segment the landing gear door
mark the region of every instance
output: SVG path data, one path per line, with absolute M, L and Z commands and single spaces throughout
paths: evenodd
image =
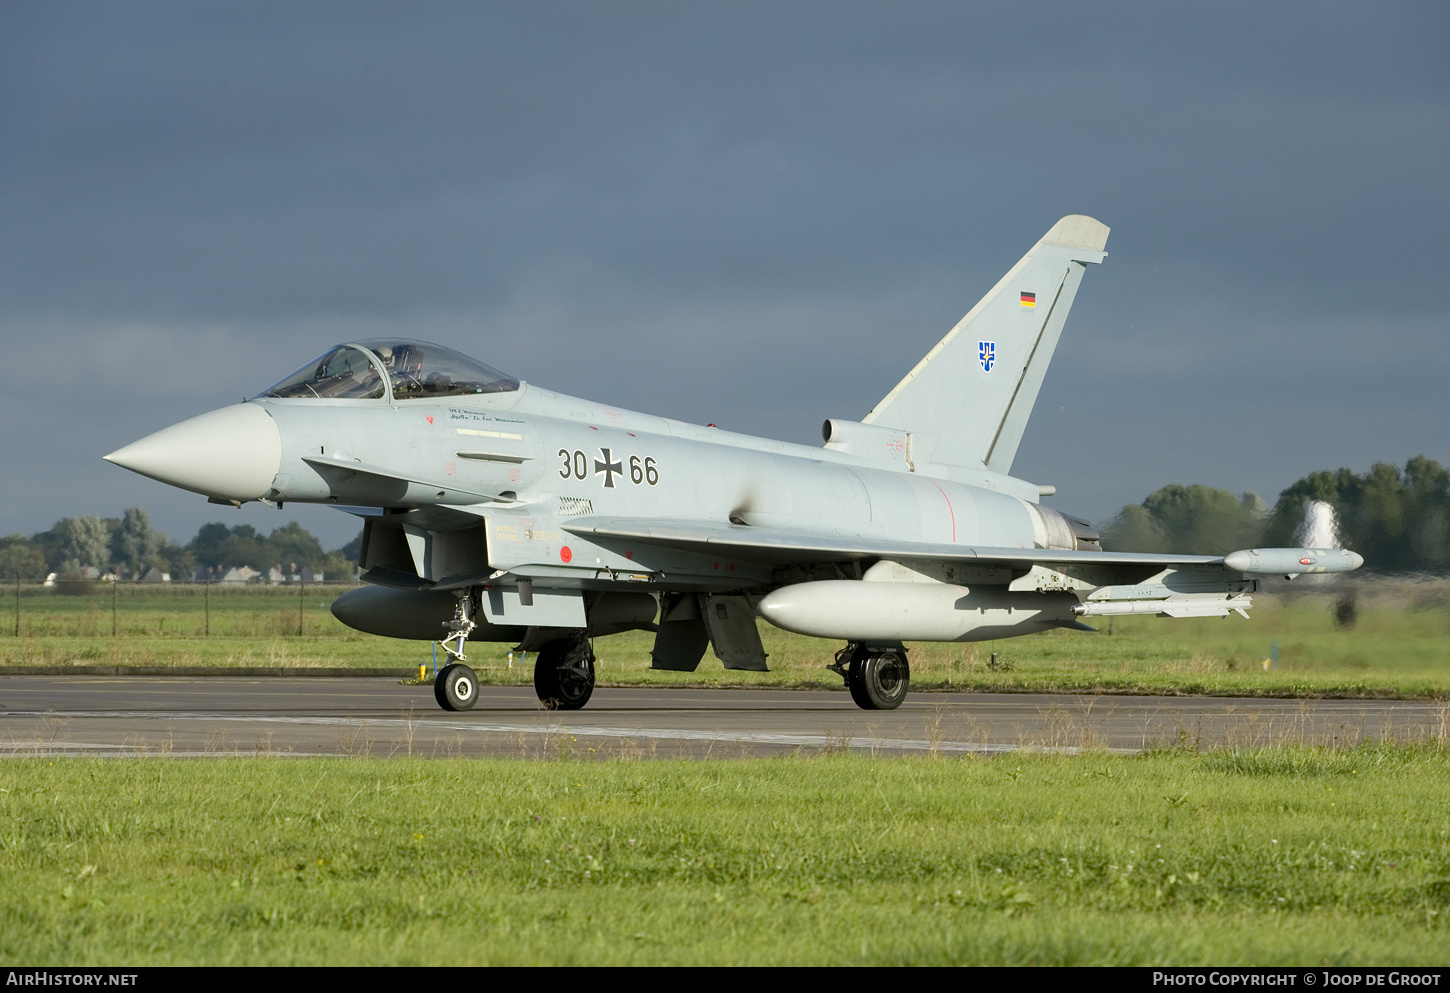
M 768 671 L 765 654 L 756 622 L 756 614 L 747 597 L 735 595 L 700 595 L 701 609 L 714 651 L 727 670 Z
M 667 594 L 663 600 L 659 628 L 651 655 L 651 668 L 658 670 L 689 672 L 695 672 L 709 644 L 709 636 L 700 612 L 698 597 L 693 594 Z

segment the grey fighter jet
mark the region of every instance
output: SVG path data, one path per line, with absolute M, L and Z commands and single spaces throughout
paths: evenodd
M 535 654 L 535 690 L 546 707 L 584 707 L 594 687 L 592 638 L 628 630 L 654 630 L 653 667 L 693 672 L 710 646 L 727 669 L 766 669 L 757 616 L 789 631 L 846 642 L 832 665 L 862 709 L 895 709 L 908 692 L 908 642 L 993 640 L 1063 627 L 1085 629 L 1084 617 L 1140 613 L 1175 617 L 1244 614 L 1261 576 L 1348 571 L 1362 564 L 1360 555 L 1339 549 L 1248 549 L 1219 557 L 1104 552 L 1090 523 L 1039 504 L 1053 489 L 1010 476 L 1012 462 L 1084 271 L 1104 260 L 1108 227 L 1077 214 L 1061 219 L 862 420 L 826 419 L 821 448 L 761 439 L 638 413 L 541 389 L 445 347 L 406 339 L 343 343 L 248 401 L 183 421 L 105 456 L 113 463 L 220 502 L 310 502 L 347 508 L 364 521 L 360 565 L 365 586 L 339 597 L 332 612 L 350 627 L 385 636 L 441 642 L 450 660 L 435 680 L 436 699 L 447 710 L 468 710 L 479 686 L 464 653 L 468 639 L 511 642 Z

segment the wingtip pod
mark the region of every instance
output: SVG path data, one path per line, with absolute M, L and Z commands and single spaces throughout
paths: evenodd
M 1110 229 L 1107 225 L 1089 216 L 1073 214 L 1063 217 L 1049 230 L 1042 240 L 1047 243 L 1096 252 L 1104 252 Z
M 1224 557 L 1224 565 L 1235 571 L 1250 575 L 1282 574 L 1287 575 L 1349 572 L 1363 566 L 1363 557 L 1357 553 L 1342 549 L 1267 548 L 1235 551 Z

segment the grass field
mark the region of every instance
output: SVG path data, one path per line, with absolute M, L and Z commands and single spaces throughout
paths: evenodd
M 1450 754 L 1443 740 L 1412 745 L 1112 756 L 878 760 L 845 754 L 793 759 L 685 762 L 322 760 L 11 760 L 0 765 L 0 960 L 7 964 L 1117 964 L 1445 964 L 1450 937 Z
M 995 690 L 1082 690 L 1118 692 L 1450 697 L 1450 580 L 1416 581 L 1357 577 L 1330 587 L 1280 585 L 1276 594 L 1258 596 L 1250 619 L 1116 618 L 1095 634 L 1061 631 L 993 643 L 912 645 L 910 654 L 914 687 Z M 429 644 L 379 638 L 348 630 L 327 609 L 344 587 L 278 588 L 126 587 L 89 596 L 61 596 L 30 587 L 0 610 L 0 665 L 390 667 L 405 671 L 433 659 Z M 632 633 L 595 641 L 601 682 L 685 685 L 836 685 L 838 678 L 823 669 L 840 644 L 790 634 L 761 624 L 771 673 L 727 672 L 709 655 L 693 675 L 649 670 L 650 634 Z M 519 660 L 510 669 L 507 645 L 474 643 L 469 656 L 485 682 L 528 683 L 531 670 Z M 1350 594 L 1359 608 L 1352 628 L 1338 625 L 1330 609 Z M 1263 668 L 1277 643 L 1277 667 Z
M 1139 755 L 880 758 L 836 752 L 809 758 L 722 761 L 307 759 L 12 759 L 0 764 L 0 964 L 793 964 L 1444 965 L 1450 904 L 1450 740 L 1434 740 L 1333 749 L 1165 750 Z M 1119 619 L 1096 635 L 1062 632 L 990 644 L 911 646 L 915 687 L 1450 697 L 1450 583 L 1359 583 L 1355 625 L 1337 626 L 1331 612 L 1344 590 L 1259 596 L 1252 620 Z M 431 658 L 429 646 L 348 632 L 326 611 L 338 588 L 140 591 L 73 597 L 21 590 L 18 635 L 0 610 L 0 665 L 414 666 Z M 822 668 L 838 645 L 763 628 L 772 673 L 728 673 L 709 657 L 695 675 L 649 671 L 647 633 L 597 640 L 602 682 L 831 686 Z M 470 646 L 484 681 L 528 683 L 528 665 L 507 666 L 507 646 Z M 1261 666 L 1277 642 L 1278 668 Z

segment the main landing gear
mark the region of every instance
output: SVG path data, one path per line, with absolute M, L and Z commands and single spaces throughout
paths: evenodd
M 535 653 L 534 687 L 542 706 L 550 710 L 576 710 L 585 706 L 592 694 L 595 682 L 594 653 L 585 632 L 579 631 L 543 644 Z M 439 672 L 434 683 L 435 697 L 440 707 L 447 711 L 466 711 L 472 709 L 477 701 L 479 684 L 475 671 L 467 665 L 464 649 L 467 638 L 476 627 L 474 602 L 471 591 L 460 591 L 454 619 L 444 624 L 450 633 L 440 643 L 450 660 Z
M 854 702 L 864 710 L 892 710 L 900 706 L 908 693 L 910 673 L 904 647 L 890 647 L 866 646 L 852 642 L 836 654 L 835 663 L 827 668 L 842 676 Z
M 534 671 L 534 686 L 538 697 L 544 707 L 550 710 L 576 710 L 582 708 L 591 697 L 595 680 L 594 664 L 595 658 L 590 641 L 581 633 L 571 638 L 550 642 L 537 652 Z

